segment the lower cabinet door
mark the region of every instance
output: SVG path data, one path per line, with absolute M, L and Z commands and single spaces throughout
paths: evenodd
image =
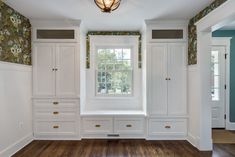
M 100 134 L 105 135 L 112 134 L 113 132 L 113 119 L 111 118 L 100 118 L 94 117 L 96 118 L 91 117 L 93 118 L 83 118 L 82 121 L 83 134 L 87 135 L 91 134 L 96 135 L 102 135 Z
M 114 123 L 114 133 L 116 133 L 122 135 L 128 135 L 132 136 L 133 135 L 137 135 L 144 134 L 144 118 L 115 118 Z
M 185 119 L 150 119 L 148 125 L 148 132 L 149 136 L 163 136 L 164 138 L 164 135 L 167 136 L 183 137 L 187 135 L 187 120 Z
M 54 121 L 56 122 L 50 121 L 51 122 L 45 121 L 36 121 L 34 125 L 34 133 L 39 136 L 48 135 L 46 136 L 53 135 L 51 136 L 56 135 L 76 135 L 78 131 L 77 130 L 77 126 L 76 122 L 70 121 L 72 122 L 64 122 Z

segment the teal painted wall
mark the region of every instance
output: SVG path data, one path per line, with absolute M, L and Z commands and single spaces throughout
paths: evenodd
M 215 37 L 233 37 L 231 41 L 230 54 L 230 120 L 231 122 L 235 122 L 235 30 L 220 30 L 212 33 L 212 36 Z

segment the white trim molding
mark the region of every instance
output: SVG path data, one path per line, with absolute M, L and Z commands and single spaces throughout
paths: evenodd
M 142 92 L 140 89 L 142 83 L 141 81 L 142 69 L 138 69 L 138 53 L 134 53 L 138 51 L 138 41 L 139 36 L 113 36 L 92 35 L 90 38 L 90 43 L 91 49 L 90 58 L 91 62 L 90 65 L 90 69 L 86 69 L 86 102 L 83 104 L 81 104 L 81 114 L 85 115 L 87 114 L 98 112 L 115 112 L 122 113 L 122 111 L 131 111 L 128 114 L 135 112 L 140 112 L 144 113 L 142 101 Z M 96 51 L 97 47 L 130 47 L 132 50 L 131 59 L 132 57 L 133 71 L 133 79 L 132 77 L 133 92 L 131 96 L 96 96 L 96 78 L 95 74 L 96 66 L 95 61 L 96 63 Z
M 30 134 L 26 136 L 17 141 L 13 144 L 8 147 L 0 152 L 0 156 L 3 157 L 9 157 L 11 156 L 27 145 L 33 141 L 34 139 L 32 134 Z
M 188 134 L 187 141 L 195 147 L 198 148 L 199 146 L 199 141 L 200 141 L 199 137 L 196 137 L 192 135 L 192 134 L 188 132 Z
M 226 65 L 226 74 L 225 79 L 226 77 L 225 83 L 227 86 L 226 94 L 225 103 L 226 117 L 226 130 L 235 130 L 235 123 L 230 122 L 230 44 L 232 37 L 213 37 L 212 40 L 212 45 L 215 46 L 225 46 L 227 56 Z
M 212 136 L 211 129 L 212 121 L 210 97 L 210 55 L 211 49 L 212 31 L 216 30 L 224 26 L 233 20 L 235 20 L 235 0 L 229 0 L 223 4 L 216 9 L 211 12 L 206 16 L 198 22 L 196 23 L 198 40 L 197 45 L 197 49 L 198 71 L 198 78 L 197 80 L 199 84 L 198 90 L 194 92 L 198 93 L 198 100 L 199 104 L 198 104 L 197 108 L 199 112 L 196 118 L 199 119 L 199 126 L 196 131 L 199 132 L 199 146 L 197 147 L 199 150 L 206 151 L 212 150 Z
M 32 70 L 32 66 L 30 65 L 26 65 L 13 63 L 0 61 L 0 70 L 3 70 L 16 71 L 31 72 Z

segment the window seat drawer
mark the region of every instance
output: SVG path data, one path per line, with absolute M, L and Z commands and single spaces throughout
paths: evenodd
M 129 135 L 136 134 L 144 134 L 144 118 L 115 118 L 114 123 L 114 133 L 121 134 L 131 134 Z
M 94 117 L 96 118 L 83 118 L 82 121 L 83 130 L 83 134 L 109 134 L 113 132 L 113 119 L 111 118 L 100 118 Z

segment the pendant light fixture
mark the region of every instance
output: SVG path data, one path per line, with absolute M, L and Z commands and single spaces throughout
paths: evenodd
M 115 10 L 119 7 L 121 0 L 94 0 L 94 1 L 99 8 L 100 8 L 102 12 L 105 12 L 110 13 L 110 12 Z

